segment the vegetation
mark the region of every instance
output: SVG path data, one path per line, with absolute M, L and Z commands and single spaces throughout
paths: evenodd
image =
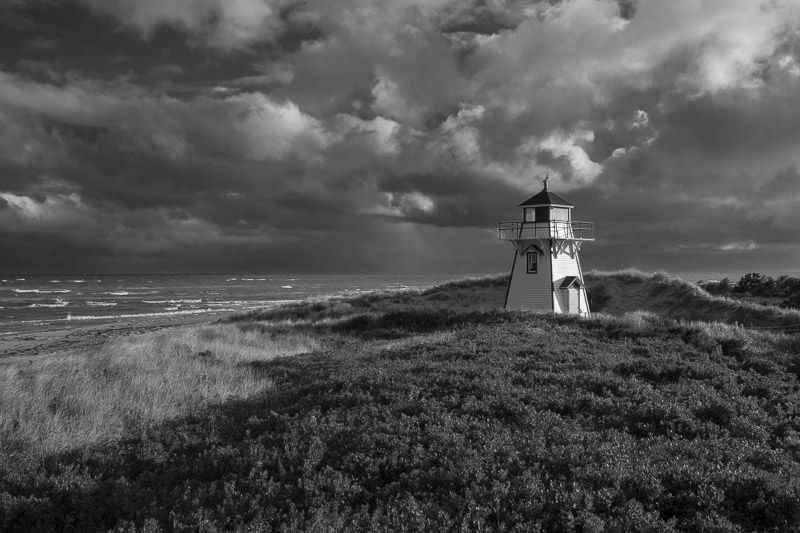
M 172 387 L 197 382 L 197 371 L 218 380 L 250 376 L 255 386 L 226 395 L 182 396 L 193 408 L 130 425 L 101 439 L 46 446 L 8 422 L 10 402 L 3 396 L 0 412 L 4 453 L 0 454 L 0 531 L 100 530 L 125 531 L 618 531 L 800 531 L 800 380 L 800 337 L 740 330 L 720 322 L 685 322 L 646 311 L 586 319 L 490 309 L 502 282 L 488 281 L 479 291 L 471 283 L 415 293 L 374 295 L 301 304 L 242 317 L 228 323 L 168 331 L 110 345 L 85 358 L 64 359 L 64 368 L 88 376 L 77 386 L 129 395 L 135 390 L 113 373 L 85 371 L 93 357 L 115 372 L 137 358 L 176 359 L 189 370 L 170 371 Z M 592 277 L 606 284 L 614 306 L 620 284 L 635 290 L 655 282 L 654 276 L 625 273 Z M 40 409 L 67 419 L 77 411 L 68 400 Z M 663 275 L 661 295 L 680 292 L 682 282 Z M 6 361 L 6 373 L 45 362 Z M 145 381 L 157 382 L 163 371 L 151 371 Z M 43 366 L 30 369 L 26 379 L 48 370 Z M 712 297 L 696 288 L 698 298 Z
M 372 292 L 356 296 L 339 296 L 319 298 L 310 301 L 288 304 L 280 307 L 256 310 L 231 316 L 228 321 L 236 323 L 265 321 L 292 324 L 299 322 L 314 323 L 339 319 L 359 313 L 383 311 L 407 311 L 411 309 L 458 309 L 467 310 L 499 308 L 503 306 L 508 279 L 507 274 L 481 277 L 466 278 L 445 283 L 427 289 L 398 291 Z
M 273 388 L 272 381 L 260 368 L 249 363 L 266 361 L 278 356 L 307 352 L 319 346 L 316 340 L 300 332 L 278 336 L 228 325 L 205 325 L 170 330 L 114 340 L 86 354 L 75 353 L 43 358 L 0 360 L 0 454 L 11 457 L 20 452 L 43 456 L 114 441 L 125 435 L 133 434 L 145 425 L 199 413 L 209 406 L 232 399 L 250 397 Z
M 702 287 L 712 294 L 719 295 L 758 298 L 768 302 L 782 305 L 786 307 L 800 307 L 800 279 L 784 275 L 776 279 L 759 273 L 750 273 L 743 276 L 735 285 L 727 277 L 720 281 L 703 282 Z
M 588 296 L 592 297 L 593 291 L 604 290 L 605 298 L 603 308 L 589 307 L 594 310 L 618 315 L 633 310 L 645 310 L 678 320 L 701 321 L 718 321 L 755 328 L 780 328 L 800 325 L 800 309 L 779 308 L 773 305 L 765 305 L 752 301 L 710 294 L 704 287 L 689 283 L 663 272 L 648 274 L 632 269 L 613 272 L 590 271 L 585 276 Z

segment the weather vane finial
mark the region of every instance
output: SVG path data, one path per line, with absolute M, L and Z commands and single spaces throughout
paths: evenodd
M 546 176 L 543 181 L 544 185 L 544 189 L 547 190 L 548 188 L 549 177 L 549 173 L 547 173 Z

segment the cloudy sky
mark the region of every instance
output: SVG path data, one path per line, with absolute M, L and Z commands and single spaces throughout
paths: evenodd
M 632 267 L 678 271 L 800 270 L 800 1 L 787 0 L 4 0 L 0 1 L 0 271 L 21 272 L 497 272 L 510 268 L 511 246 L 497 240 L 497 222 L 519 218 L 518 204 L 539 191 L 545 173 L 551 175 L 550 188 L 575 203 L 574 219 L 595 221 L 597 240 L 581 249 L 584 269 Z

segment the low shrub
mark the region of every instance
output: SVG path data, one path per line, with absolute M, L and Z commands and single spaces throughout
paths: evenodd
M 41 456 L 0 457 L 0 530 L 220 531 L 335 530 L 648 531 L 798 531 L 800 488 L 800 428 L 794 415 L 799 404 L 795 355 L 769 335 L 745 334 L 733 328 L 680 323 L 647 313 L 586 319 L 524 312 L 464 312 L 432 309 L 362 313 L 327 323 L 324 349 L 292 357 L 266 358 L 256 368 L 273 385 L 256 396 L 209 403 L 193 415 L 144 426 L 121 442 Z M 202 364 L 220 360 L 220 348 L 205 344 L 186 350 L 186 356 Z M 269 338 L 269 327 L 261 324 L 240 331 Z M 218 335 L 213 328 L 195 336 L 211 343 Z M 728 351 L 719 346 L 739 339 L 743 341 Z
M 587 287 L 587 294 L 589 309 L 594 312 L 598 312 L 603 310 L 611 299 L 612 295 L 607 286 L 602 283 L 593 283 Z

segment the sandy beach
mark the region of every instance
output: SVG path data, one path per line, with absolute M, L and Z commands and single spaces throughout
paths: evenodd
M 18 356 L 34 356 L 51 354 L 102 345 L 107 339 L 139 334 L 166 328 L 215 321 L 231 313 L 221 312 L 198 315 L 179 315 L 117 319 L 111 322 L 94 323 L 88 322 L 71 322 L 66 325 L 48 325 L 38 329 L 28 329 L 23 331 L 0 334 L 0 359 Z

